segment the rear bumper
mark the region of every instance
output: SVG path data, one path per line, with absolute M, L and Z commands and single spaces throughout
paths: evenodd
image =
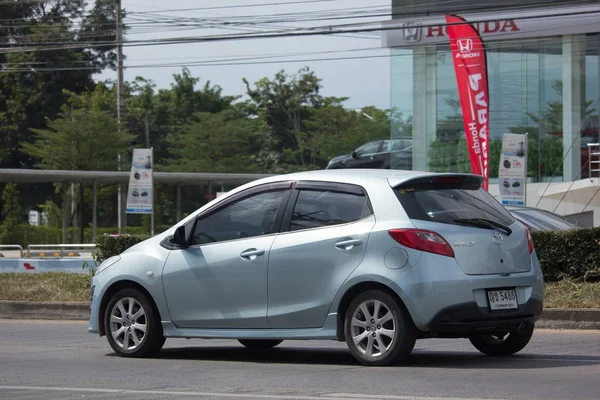
M 522 324 L 534 323 L 541 316 L 543 308 L 543 300 L 532 296 L 526 303 L 520 304 L 517 310 L 491 312 L 487 307 L 481 307 L 475 302 L 470 302 L 452 306 L 445 308 L 436 314 L 429 325 L 426 330 L 432 335 L 457 334 L 467 334 L 485 331 L 517 331 Z

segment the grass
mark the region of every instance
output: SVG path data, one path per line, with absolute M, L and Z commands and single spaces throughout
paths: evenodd
M 38 273 L 34 274 L 16 273 L 0 273 L 0 300 L 25 301 L 69 301 L 84 302 L 89 301 L 89 294 L 91 278 L 88 274 L 58 273 Z
M 545 290 L 545 299 L 544 304 L 545 308 L 600 308 L 600 282 L 590 283 L 592 282 L 579 282 L 572 280 L 565 280 L 557 282 L 547 283 Z
M 0 273 L 0 300 L 27 301 L 68 301 L 89 302 L 90 277 L 85 274 L 55 273 L 23 274 L 17 273 Z M 558 282 L 547 283 L 545 291 L 545 308 L 600 308 L 600 282 L 592 283 L 578 282 L 570 280 L 566 280 Z

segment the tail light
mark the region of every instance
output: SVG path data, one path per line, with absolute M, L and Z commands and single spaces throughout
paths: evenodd
M 528 244 L 528 249 L 530 254 L 532 254 L 534 251 L 534 245 L 532 237 L 530 231 L 526 226 L 525 228 L 526 236 Z
M 397 242 L 407 247 L 448 257 L 454 257 L 454 251 L 445 239 L 437 233 L 431 231 L 416 229 L 394 229 L 389 231 L 389 235 Z

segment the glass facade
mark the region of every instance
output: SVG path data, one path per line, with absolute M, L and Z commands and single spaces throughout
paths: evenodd
M 490 112 L 490 182 L 494 183 L 497 176 L 502 136 L 506 133 L 527 133 L 529 150 L 528 169 L 529 180 L 534 182 L 547 181 L 556 174 L 553 181 L 581 179 L 588 176 L 587 143 L 598 142 L 600 63 L 600 37 L 598 33 L 578 34 L 516 40 L 485 40 L 487 51 Z M 448 43 L 434 43 L 411 46 L 391 48 L 391 105 L 394 112 L 391 137 L 411 137 L 413 141 L 413 169 L 444 172 L 471 172 L 452 56 Z

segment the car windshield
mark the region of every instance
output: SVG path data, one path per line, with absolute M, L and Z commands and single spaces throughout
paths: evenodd
M 452 224 L 465 224 L 460 220 L 475 219 L 486 220 L 492 223 L 508 226 L 515 222 L 513 216 L 492 196 L 486 191 L 480 188 L 455 186 L 449 187 L 442 187 L 422 190 L 411 188 L 406 188 L 397 190 L 399 200 L 410 218 L 428 221 Z
M 567 230 L 580 228 L 579 226 L 568 221 L 559 216 L 543 210 L 528 209 L 516 210 L 514 209 L 510 212 L 517 217 L 521 221 L 525 224 L 533 228 L 540 230 Z

